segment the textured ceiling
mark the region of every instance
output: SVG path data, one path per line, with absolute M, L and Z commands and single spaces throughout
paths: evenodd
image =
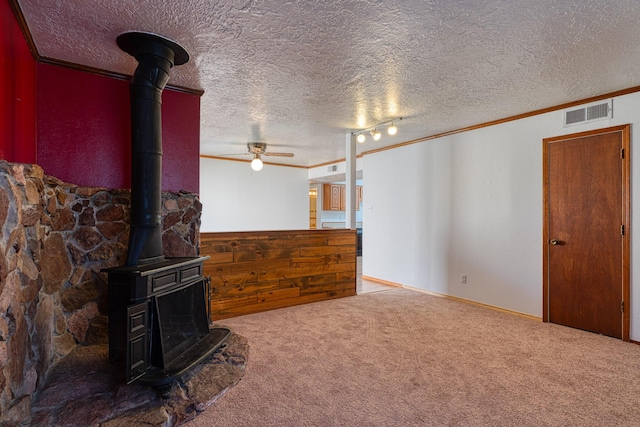
M 131 75 L 137 63 L 117 48 L 114 38 L 123 31 L 138 30 L 158 33 L 178 41 L 192 54 L 190 62 L 173 70 L 169 84 L 204 90 L 201 107 L 201 154 L 214 156 L 245 151 L 247 141 L 268 142 L 270 150 L 295 152 L 294 158 L 274 158 L 278 163 L 311 166 L 344 158 L 345 133 L 402 116 L 398 134 L 374 143 L 371 139 L 357 148 L 360 152 L 640 85 L 640 5 L 637 0 L 330 0 L 326 1 L 242 0 L 18 0 L 40 56 Z

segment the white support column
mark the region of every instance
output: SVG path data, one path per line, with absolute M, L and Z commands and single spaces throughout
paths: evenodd
M 356 137 L 351 133 L 346 133 L 346 187 L 345 228 L 355 230 L 356 228 L 356 207 L 355 203 L 356 195 Z

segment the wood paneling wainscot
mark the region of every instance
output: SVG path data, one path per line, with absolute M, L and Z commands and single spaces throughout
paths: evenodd
M 356 230 L 301 230 L 297 231 L 269 231 L 245 232 L 201 233 L 200 254 L 211 258 L 204 263 L 204 274 L 211 277 L 211 319 L 215 320 L 323 300 L 356 295 Z

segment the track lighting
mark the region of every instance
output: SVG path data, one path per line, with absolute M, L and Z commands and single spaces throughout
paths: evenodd
M 251 167 L 255 172 L 262 170 L 263 166 L 263 163 L 258 154 L 256 154 L 254 159 L 251 162 Z
M 400 116 L 399 118 L 394 119 L 383 122 L 371 127 L 351 132 L 351 134 L 355 136 L 358 143 L 364 143 L 366 139 L 366 134 L 369 133 L 375 142 L 381 140 L 382 134 L 378 129 L 386 126 L 388 135 L 393 136 L 397 134 L 398 130 L 395 124 L 395 122 L 403 120 Z

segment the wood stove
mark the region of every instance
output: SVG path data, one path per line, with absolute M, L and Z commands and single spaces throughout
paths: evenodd
M 154 385 L 167 384 L 201 361 L 220 346 L 229 333 L 228 329 L 220 328 L 209 329 L 209 314 L 207 309 L 210 295 L 209 279 L 201 275 L 205 257 L 189 258 L 170 258 L 161 262 L 130 267 L 125 266 L 108 269 L 109 281 L 109 355 L 111 362 L 124 363 L 126 383 L 140 379 L 143 384 Z
M 169 68 L 186 63 L 190 57 L 185 49 L 175 42 L 159 35 L 140 32 L 128 32 L 117 37 L 118 47 L 136 58 L 138 66 L 130 83 L 132 165 L 130 227 L 129 242 L 126 265 L 104 270 L 108 275 L 109 355 L 111 362 L 125 365 L 124 374 L 127 383 L 139 380 L 145 384 L 163 387 L 218 349 L 231 332 L 227 328 L 209 328 L 209 312 L 210 280 L 203 276 L 203 263 L 208 257 L 164 258 L 162 244 L 161 181 L 162 142 L 161 137 L 161 93 L 169 78 Z

